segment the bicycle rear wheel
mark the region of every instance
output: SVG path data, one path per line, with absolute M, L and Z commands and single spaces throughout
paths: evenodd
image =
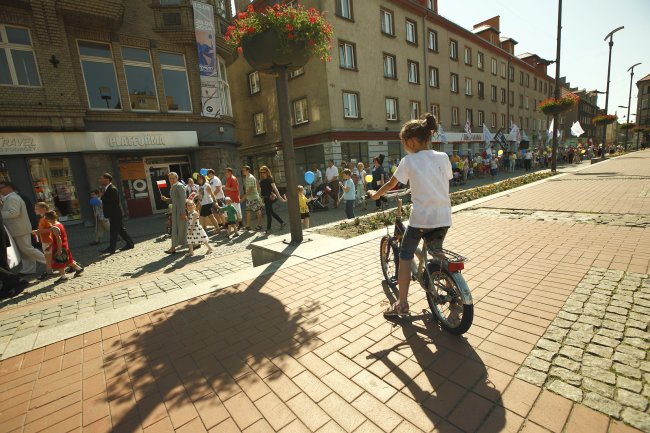
M 397 287 L 397 279 L 399 263 L 398 250 L 397 244 L 392 237 L 385 235 L 380 242 L 380 261 L 382 270 L 385 280 L 391 289 L 395 290 Z
M 425 289 L 428 303 L 436 319 L 444 329 L 453 334 L 460 335 L 466 332 L 471 326 L 473 319 L 473 306 L 472 299 L 464 279 L 459 272 L 451 273 L 445 269 L 441 269 L 438 263 L 430 262 L 427 267 L 428 271 L 424 277 Z

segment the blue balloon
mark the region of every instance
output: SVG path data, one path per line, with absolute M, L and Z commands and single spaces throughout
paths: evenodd
M 202 176 L 207 176 L 208 172 L 208 169 L 204 168 L 201 168 L 199 172 Z
M 307 171 L 304 175 L 305 182 L 310 185 L 314 182 L 315 177 L 313 172 L 309 171 Z
M 101 204 L 101 200 L 100 199 L 96 197 L 92 197 L 90 200 L 90 205 L 93 206 L 99 206 Z

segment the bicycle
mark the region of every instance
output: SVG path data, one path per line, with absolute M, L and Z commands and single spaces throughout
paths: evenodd
M 433 249 L 429 246 L 428 241 L 424 238 L 425 248 L 417 248 L 414 259 L 411 263 L 411 276 L 413 281 L 418 281 L 425 291 L 428 304 L 441 327 L 453 334 L 460 335 L 466 332 L 472 324 L 474 312 L 473 302 L 470 290 L 461 272 L 464 268 L 464 264 L 468 259 L 447 249 Z M 405 228 L 401 218 L 402 212 L 402 199 L 398 199 L 393 235 L 391 235 L 388 226 L 386 235 L 382 237 L 380 244 L 380 260 L 383 274 L 387 283 L 392 290 L 397 290 L 397 277 L 399 269 L 399 251 Z

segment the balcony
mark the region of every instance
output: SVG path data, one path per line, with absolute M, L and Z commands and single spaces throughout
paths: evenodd
M 77 1 L 79 0 L 56 0 L 55 6 L 58 12 L 63 16 L 67 23 L 84 27 L 116 29 L 121 25 L 125 9 L 125 0 Z

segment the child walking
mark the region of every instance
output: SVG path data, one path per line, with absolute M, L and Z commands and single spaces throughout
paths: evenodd
M 308 205 L 309 201 L 313 200 L 313 198 L 308 199 L 305 195 L 304 187 L 302 185 L 298 185 L 297 189 L 297 193 L 299 205 L 300 214 L 303 228 L 307 230 L 310 226 L 310 214 Z
M 50 223 L 51 227 L 52 240 L 51 255 L 51 265 L 54 270 L 58 271 L 59 277 L 55 282 L 65 282 L 69 277 L 65 274 L 66 267 L 71 266 L 74 270 L 75 277 L 82 273 L 84 269 L 74 260 L 69 247 L 67 233 L 63 225 L 58 221 L 58 217 L 56 211 L 47 211 L 44 215 L 45 219 Z
M 226 197 L 225 201 L 225 205 L 222 207 L 222 211 L 226 213 L 226 236 L 230 238 L 231 231 L 235 237 L 237 234 L 238 229 L 237 218 L 237 211 L 230 197 Z
M 52 235 L 50 222 L 45 218 L 45 214 L 50 210 L 49 205 L 45 202 L 39 202 L 35 204 L 34 209 L 35 213 L 40 216 L 38 227 L 37 229 L 32 231 L 32 235 L 37 235 L 40 239 L 42 250 L 44 254 L 46 262 L 46 270 L 37 278 L 42 281 L 45 280 L 53 276 L 54 274 L 52 267 Z
M 345 208 L 346 216 L 349 220 L 355 217 L 354 212 L 354 206 L 356 198 L 355 188 L 354 183 L 351 178 L 352 172 L 348 169 L 343 170 L 343 175 L 344 181 L 340 185 L 344 192 L 343 197 L 346 206 Z
M 188 253 L 184 256 L 189 257 L 193 256 L 194 245 L 202 244 L 205 245 L 209 255 L 213 251 L 208 242 L 208 237 L 205 231 L 199 222 L 199 214 L 196 209 L 196 206 L 193 200 L 188 199 L 186 202 L 186 209 L 188 217 L 187 235 Z
M 108 218 L 104 217 L 103 208 L 100 196 L 100 191 L 96 189 L 96 190 L 91 191 L 91 200 L 90 202 L 93 209 L 94 214 L 95 218 L 95 240 L 89 244 L 92 246 L 99 245 L 102 238 L 104 234 L 110 231 L 110 224 Z

